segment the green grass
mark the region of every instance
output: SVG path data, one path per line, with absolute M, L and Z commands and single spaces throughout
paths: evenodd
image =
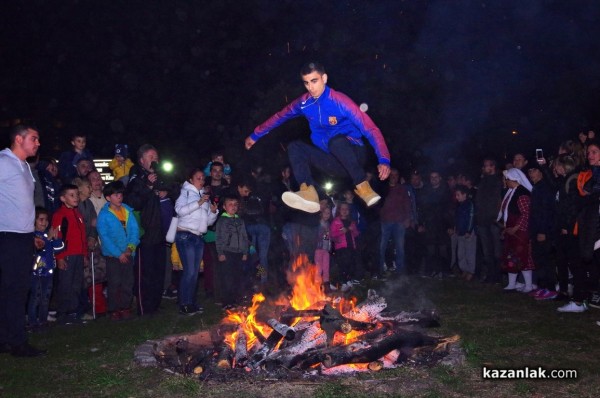
M 221 311 L 210 302 L 202 303 L 206 310 L 202 316 L 184 317 L 179 315 L 173 302 L 165 301 L 158 315 L 115 324 L 103 318 L 82 326 L 56 326 L 44 333 L 32 334 L 30 340 L 34 345 L 47 348 L 49 353 L 46 357 L 26 359 L 0 355 L 0 397 L 229 397 L 233 396 L 254 397 L 397 397 L 401 396 L 432 397 L 465 396 L 485 397 L 538 396 L 599 396 L 600 381 L 597 377 L 600 361 L 597 349 L 600 330 L 594 323 L 600 316 L 600 311 L 594 309 L 582 314 L 561 314 L 556 312 L 557 302 L 539 302 L 518 293 L 503 293 L 501 287 L 451 280 L 440 281 L 411 278 L 374 285 L 387 298 L 391 309 L 404 310 L 435 308 L 440 315 L 442 327 L 431 331 L 446 336 L 459 334 L 466 359 L 465 365 L 454 368 L 440 365 L 416 367 L 408 366 L 388 371 L 334 379 L 271 381 L 264 374 L 251 381 L 236 379 L 226 383 L 173 375 L 158 369 L 137 367 L 132 361 L 134 349 L 148 339 L 158 339 L 168 335 L 210 328 L 221 319 Z M 481 379 L 481 369 L 483 365 L 494 368 L 543 366 L 548 369 L 571 368 L 579 370 L 579 379 L 568 381 L 515 380 L 511 381 L 489 381 Z

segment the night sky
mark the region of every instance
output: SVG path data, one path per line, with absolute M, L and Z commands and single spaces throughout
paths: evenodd
M 215 147 L 225 147 L 229 160 L 259 160 L 272 164 L 281 163 L 286 142 L 307 135 L 307 124 L 301 120 L 286 124 L 260 141 L 250 153 L 243 151 L 243 140 L 255 126 L 303 92 L 298 73 L 303 62 L 319 59 L 328 70 L 330 86 L 369 106 L 369 114 L 383 131 L 397 166 L 432 164 L 444 165 L 449 157 L 477 160 L 490 153 L 500 158 L 517 149 L 543 148 L 548 155 L 555 152 L 559 141 L 575 137 L 579 131 L 600 128 L 600 1 L 479 1 L 287 1 L 52 1 L 36 0 L 24 2 L 4 2 L 0 8 L 3 18 L 0 37 L 0 123 L 5 126 L 16 118 L 34 119 L 42 134 L 42 155 L 56 155 L 69 147 L 69 135 L 74 131 L 86 132 L 90 149 L 99 157 L 111 157 L 115 143 L 128 143 L 132 149 L 147 141 L 157 146 L 163 157 L 171 157 L 183 165 L 200 164 Z

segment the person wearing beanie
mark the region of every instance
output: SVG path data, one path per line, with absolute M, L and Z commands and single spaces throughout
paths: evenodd
M 113 159 L 109 163 L 109 167 L 113 174 L 115 180 L 120 180 L 126 185 L 128 181 L 128 178 L 130 170 L 133 165 L 133 163 L 128 156 L 128 146 L 125 144 L 115 144 L 115 154 Z

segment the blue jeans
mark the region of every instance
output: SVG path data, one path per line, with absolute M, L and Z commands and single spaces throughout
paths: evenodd
M 189 232 L 179 231 L 176 234 L 175 242 L 181 261 L 183 269 L 178 292 L 179 294 L 179 306 L 196 304 L 196 291 L 199 269 L 201 261 L 203 255 L 204 241 L 202 237 Z
M 345 135 L 340 135 L 331 139 L 328 146 L 330 153 L 325 152 L 316 146 L 305 143 L 301 141 L 294 141 L 289 144 L 288 149 L 288 155 L 293 172 L 297 182 L 312 185 L 319 189 L 311 175 L 311 166 L 329 175 L 340 177 L 345 177 L 350 176 L 355 186 L 366 180 L 366 176 L 363 166 L 366 158 L 365 147 L 351 144 Z
M 47 323 L 48 311 L 53 282 L 53 275 L 52 274 L 45 276 L 32 276 L 31 290 L 29 294 L 28 311 L 28 322 L 30 326 L 38 326 Z
M 266 282 L 268 273 L 268 254 L 270 243 L 270 236 L 271 234 L 269 226 L 265 224 L 246 224 L 246 230 L 251 240 L 252 244 L 256 249 L 258 254 L 260 265 L 265 269 L 265 274 L 261 278 L 261 282 Z
M 389 239 L 392 238 L 395 249 L 395 254 L 396 272 L 399 272 L 404 269 L 404 260 L 405 256 L 404 252 L 405 234 L 406 229 L 403 223 L 389 222 L 381 222 L 380 258 L 379 267 L 379 272 L 383 274 L 384 268 L 385 255 Z

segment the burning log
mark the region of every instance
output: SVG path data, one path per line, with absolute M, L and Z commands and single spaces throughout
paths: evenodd
M 324 347 L 327 341 L 327 337 L 321 328 L 318 322 L 312 322 L 311 326 L 304 330 L 298 341 L 293 343 L 287 347 L 279 350 L 270 355 L 267 359 L 267 368 L 274 368 L 278 366 L 282 366 L 286 368 L 290 368 L 294 366 L 305 358 L 304 354 L 315 348 Z
M 223 348 L 219 354 L 218 358 L 217 359 L 217 368 L 224 369 L 230 369 L 232 366 L 233 357 L 233 353 L 230 347 L 226 345 L 223 345 Z
M 327 368 L 343 364 L 370 363 L 384 356 L 394 349 L 411 348 L 427 345 L 435 345 L 438 340 L 420 333 L 402 330 L 397 330 L 379 340 L 362 347 L 352 344 L 348 346 L 334 347 L 325 352 L 320 353 L 323 357 L 322 364 Z
M 267 322 L 269 326 L 285 337 L 286 340 L 294 340 L 294 339 L 296 335 L 296 331 L 294 328 L 287 325 L 279 322 L 275 319 L 271 318 Z
M 292 320 L 296 318 L 302 318 L 319 317 L 321 314 L 321 310 L 316 309 L 300 310 L 295 310 L 292 308 L 285 311 L 281 313 L 280 318 L 284 322 Z
M 385 298 L 381 297 L 376 294 L 374 290 L 369 290 L 367 299 L 362 302 L 357 306 L 353 309 L 345 313 L 344 312 L 344 317 L 357 321 L 365 322 L 369 322 L 377 318 L 377 317 L 387 306 Z
M 235 366 L 243 367 L 248 358 L 247 342 L 247 338 L 246 334 L 242 328 L 238 328 L 238 334 L 236 340 L 235 347 L 234 362 Z
M 438 314 L 433 310 L 428 311 L 422 311 L 410 312 L 402 311 L 398 313 L 384 314 L 378 314 L 377 319 L 381 321 L 391 321 L 398 325 L 417 325 L 425 328 L 440 327 Z
M 367 367 L 368 367 L 369 370 L 374 371 L 376 372 L 382 370 L 384 366 L 382 362 L 378 360 L 376 361 L 370 362 Z
M 366 330 L 374 328 L 374 324 L 349 319 L 341 315 L 340 312 L 335 309 L 330 305 L 326 305 L 323 309 L 320 319 L 321 328 L 326 332 L 328 345 L 333 341 L 333 337 L 336 331 L 338 331 L 347 334 L 354 330 Z
M 283 340 L 284 336 L 276 330 L 274 328 L 269 336 L 259 349 L 253 354 L 251 359 L 248 364 L 252 369 L 257 369 L 276 346 Z
M 253 323 L 251 326 L 251 327 L 254 334 L 259 342 L 259 343 L 263 344 L 266 340 L 266 338 L 258 329 Z

